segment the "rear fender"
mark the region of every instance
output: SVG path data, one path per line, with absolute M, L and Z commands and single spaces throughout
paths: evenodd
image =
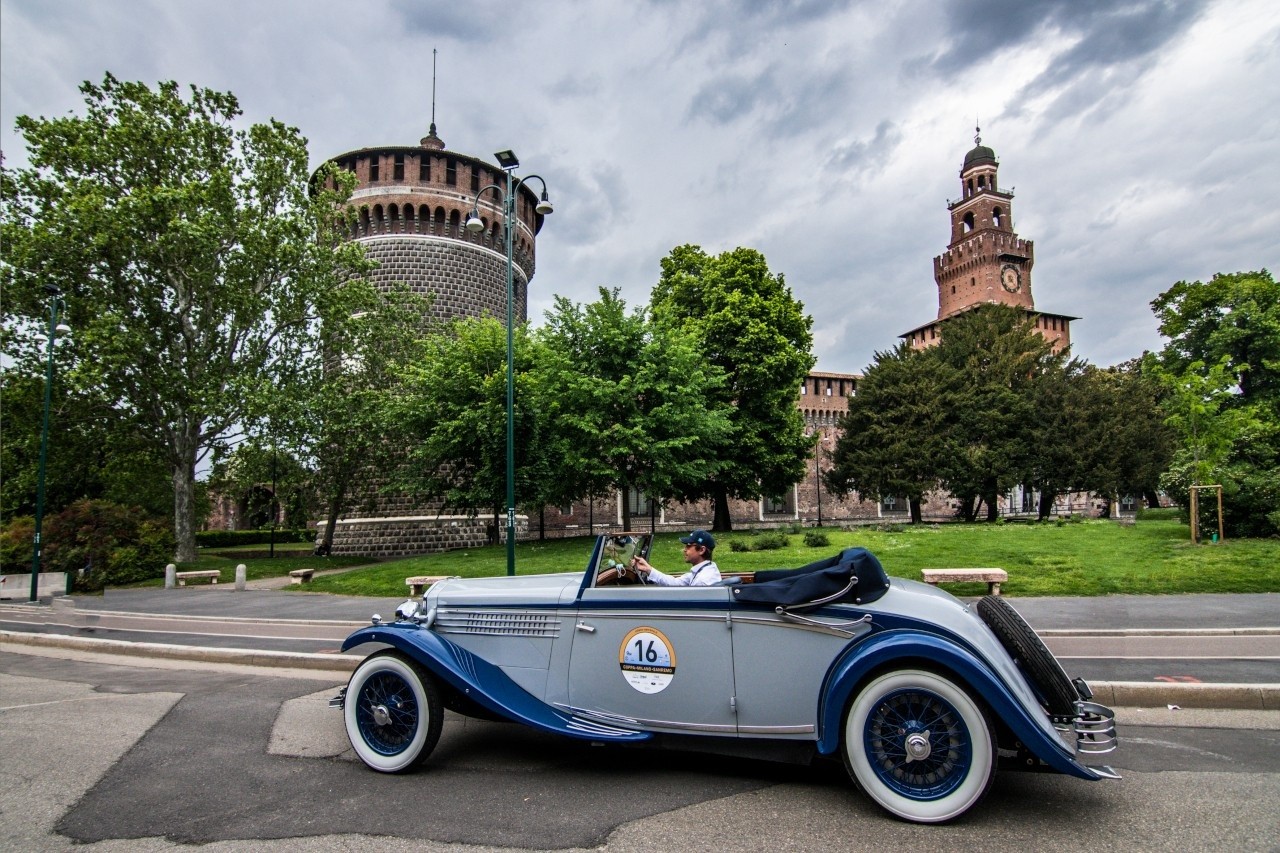
M 829 755 L 838 749 L 843 730 L 843 715 L 853 695 L 873 674 L 886 669 L 920 667 L 944 670 L 974 692 L 1033 754 L 1057 771 L 1084 779 L 1102 778 L 1099 774 L 1079 763 L 1052 730 L 1046 731 L 1047 720 L 1038 720 L 1032 714 L 1044 714 L 1042 709 L 1027 709 L 988 665 L 967 649 L 941 636 L 912 630 L 889 630 L 853 647 L 837 660 L 829 672 L 824 685 L 819 713 L 820 729 L 818 750 Z

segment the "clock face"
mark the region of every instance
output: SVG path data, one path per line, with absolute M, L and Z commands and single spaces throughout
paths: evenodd
M 1000 275 L 1001 283 L 1005 290 L 1011 293 L 1017 292 L 1021 286 L 1021 277 L 1020 272 L 1014 265 L 1005 265 L 1002 269 Z

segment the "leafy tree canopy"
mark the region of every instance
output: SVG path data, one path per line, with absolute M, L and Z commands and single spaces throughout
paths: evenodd
M 340 197 L 351 185 L 349 175 L 324 175 L 311 187 L 304 138 L 278 121 L 238 128 L 239 104 L 232 94 L 192 87 L 186 97 L 173 81 L 154 87 L 120 81 L 108 74 L 100 85 L 84 83 L 85 114 L 51 119 L 22 117 L 16 122 L 28 145 L 30 167 L 4 174 L 2 235 L 9 263 L 3 268 L 6 321 L 42 316 L 42 285 L 53 284 L 64 292 L 78 357 L 67 381 L 109 399 L 115 413 L 162 451 L 173 482 L 175 527 L 179 559 L 194 559 L 194 483 L 196 463 L 230 432 L 261 417 L 267 398 L 287 388 L 301 355 L 315 348 L 321 320 L 332 329 L 351 317 L 350 296 L 366 285 L 350 274 L 361 270 L 361 247 L 335 239 Z
M 850 398 L 848 412 L 840 424 L 842 432 L 833 455 L 833 464 L 826 476 L 827 487 L 838 495 L 857 490 L 864 497 L 880 500 L 889 496 L 908 498 L 913 520 L 919 522 L 922 496 L 937 485 L 940 459 L 943 453 L 945 413 L 939 402 L 945 393 L 944 374 L 927 352 L 915 350 L 905 341 L 892 351 L 876 353 L 875 359 L 858 382 L 856 394 Z
M 625 494 L 633 487 L 659 499 L 698 487 L 718 471 L 716 452 L 730 426 L 723 410 L 707 404 L 719 393 L 723 380 L 719 369 L 705 361 L 693 342 L 677 328 L 649 322 L 643 309 L 630 312 L 616 290 L 600 289 L 600 299 L 583 307 L 559 296 L 539 335 L 544 345 L 544 381 L 554 392 L 546 395 L 554 440 L 559 448 L 555 481 L 567 486 L 569 500 L 615 487 Z M 623 524 L 630 529 L 630 501 L 623 501 Z
M 724 409 L 731 427 L 718 448 L 719 469 L 712 478 L 680 496 L 689 500 L 710 496 L 715 502 L 715 529 L 724 530 L 730 527 L 727 498 L 731 496 L 750 499 L 783 493 L 803 475 L 812 440 L 805 434 L 803 419 L 794 402 L 798 389 L 813 365 L 811 319 L 793 297 L 781 274 L 772 274 L 762 253 L 742 247 L 713 257 L 694 245 L 677 246 L 661 263 L 661 276 L 650 297 L 654 321 L 682 331 L 695 345 L 706 361 L 721 370 L 726 378 L 722 390 L 707 400 L 709 409 Z
M 1258 271 L 1214 275 L 1209 282 L 1178 282 L 1150 303 L 1160 323 L 1159 330 L 1169 341 L 1160 357 L 1165 369 L 1176 374 L 1186 373 L 1198 362 L 1201 375 L 1227 359 L 1226 366 L 1235 376 L 1241 392 L 1240 403 L 1280 397 L 1280 286 L 1267 269 Z

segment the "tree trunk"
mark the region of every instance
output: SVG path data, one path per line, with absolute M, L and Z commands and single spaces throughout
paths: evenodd
M 336 527 L 336 522 L 341 512 L 345 499 L 345 484 L 338 484 L 331 496 L 328 506 L 327 522 L 322 542 L 315 552 L 323 557 L 332 554 L 332 544 Z
M 629 497 L 630 488 L 623 488 L 618 491 L 620 503 L 622 526 L 623 531 L 631 531 L 631 517 Z
M 1046 519 L 1051 515 L 1054 499 L 1056 496 L 1052 491 L 1042 488 L 1040 493 L 1038 505 L 1038 520 L 1042 521 Z
M 922 500 L 918 497 L 909 497 L 909 503 L 911 524 L 919 524 L 922 520 Z
M 732 521 L 729 510 L 727 490 L 722 484 L 716 483 L 713 488 L 714 513 L 712 531 L 717 532 L 727 532 L 732 531 Z
M 1159 496 L 1154 490 L 1147 490 L 1143 492 L 1149 509 L 1160 509 L 1160 504 Z
M 986 521 L 993 522 L 997 520 L 999 515 L 999 495 L 997 494 L 994 482 L 988 481 L 986 485 L 987 490 L 983 497 L 987 504 L 987 514 Z
M 174 530 L 176 542 L 176 553 L 175 558 L 177 562 L 192 562 L 196 560 L 194 487 L 195 481 L 194 462 L 184 461 L 174 466 L 172 476 L 174 499 Z

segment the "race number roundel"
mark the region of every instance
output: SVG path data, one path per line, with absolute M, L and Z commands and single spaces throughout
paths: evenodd
M 619 650 L 619 661 L 623 676 L 634 689 L 643 693 L 652 694 L 660 692 L 668 686 L 673 678 L 676 666 L 676 657 L 673 645 L 662 632 L 652 627 L 638 627 L 627 634 Z

